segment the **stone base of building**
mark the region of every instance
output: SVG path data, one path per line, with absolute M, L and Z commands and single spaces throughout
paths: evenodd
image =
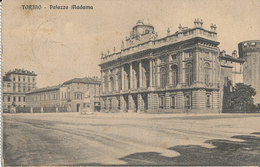
M 165 91 L 157 92 L 133 93 L 125 94 L 113 96 L 103 96 L 101 106 L 102 107 L 101 112 L 111 112 L 115 113 L 120 112 L 125 113 L 123 112 L 134 113 L 219 113 L 220 109 L 219 90 L 197 89 L 193 90 L 170 91 L 172 92 Z

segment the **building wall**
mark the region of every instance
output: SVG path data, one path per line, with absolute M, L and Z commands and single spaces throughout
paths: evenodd
M 60 103 L 60 96 L 59 89 L 54 89 L 56 90 L 48 90 L 41 92 L 36 92 L 27 94 L 26 97 L 27 106 L 30 107 L 59 107 Z
M 100 84 L 77 83 L 71 83 L 69 84 L 64 84 L 60 86 L 56 86 L 55 88 L 50 87 L 45 88 L 44 90 L 31 92 L 26 94 L 26 98 L 27 106 L 32 107 L 58 107 L 67 108 L 67 111 L 78 112 L 83 110 L 85 106 L 86 102 L 90 104 L 90 108 L 94 111 L 95 104 L 100 102 Z
M 245 59 L 245 61 L 243 69 L 244 71 L 243 75 L 244 79 L 244 83 L 250 85 L 254 88 L 256 89 L 256 95 L 254 98 L 255 103 L 259 104 L 260 102 L 260 58 L 260 41 L 258 40 L 253 40 L 249 41 L 244 41 L 238 44 L 239 50 L 239 56 L 244 59 Z
M 5 110 L 9 110 L 12 105 L 14 105 L 20 107 L 24 107 L 26 106 L 25 95 L 28 91 L 34 90 L 36 87 L 36 79 L 37 75 L 33 72 L 28 71 L 26 70 L 17 69 L 8 72 L 4 75 L 2 87 L 3 91 L 3 109 Z
M 219 91 L 220 68 L 218 43 L 214 36 L 215 32 L 204 31 L 202 28 L 200 31 L 193 30 L 181 31 L 173 38 L 178 37 L 178 42 L 166 42 L 171 40 L 170 36 L 165 38 L 157 43 L 151 44 L 150 50 L 144 48 L 141 52 L 138 52 L 141 46 L 135 49 L 131 48 L 131 54 L 125 53 L 128 48 L 121 49 L 121 52 L 103 57 L 104 61 L 100 64 L 101 68 L 102 84 L 102 98 L 103 112 L 117 111 L 118 99 L 120 99 L 120 103 L 121 111 L 134 112 L 186 112 L 186 110 L 212 112 L 219 112 L 219 106 L 217 103 L 221 100 L 217 99 L 213 100 L 213 98 L 220 98 Z M 213 38 L 211 40 L 194 38 L 200 33 L 207 34 Z M 155 47 L 156 44 L 162 47 L 160 48 Z M 121 53 L 121 57 L 116 55 Z M 173 101 L 174 98 L 174 105 L 172 105 Z M 115 97 L 120 96 L 120 98 Z

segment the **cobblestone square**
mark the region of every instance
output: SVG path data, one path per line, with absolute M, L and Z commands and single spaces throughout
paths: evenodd
M 133 113 L 95 113 L 91 115 L 81 115 L 78 113 L 36 113 L 34 114 L 4 114 L 3 117 L 4 150 L 3 155 L 5 165 L 92 165 L 139 165 L 143 164 L 148 165 L 260 165 L 260 114 L 149 114 Z

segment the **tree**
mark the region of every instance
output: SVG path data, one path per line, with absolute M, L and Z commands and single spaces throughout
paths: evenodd
M 248 110 L 252 109 L 254 105 L 254 101 L 253 96 L 257 95 L 256 94 L 256 90 L 249 85 L 247 85 L 243 83 L 237 83 L 234 88 L 232 92 L 230 93 L 229 98 L 230 105 L 231 109 L 248 111 Z

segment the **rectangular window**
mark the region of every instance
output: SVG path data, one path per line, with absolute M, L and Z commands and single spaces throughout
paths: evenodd
M 161 96 L 159 97 L 160 101 L 159 104 L 159 108 L 164 109 L 165 107 L 165 96 Z
M 16 79 L 17 78 L 13 77 L 13 81 L 16 81 Z
M 18 97 L 18 101 L 21 102 L 21 97 Z
M 209 94 L 205 95 L 207 96 L 207 100 L 206 102 L 208 109 L 211 105 L 210 101 L 211 97 L 210 99 L 211 95 Z
M 171 108 L 175 109 L 176 107 L 176 99 L 175 95 L 172 95 L 171 98 Z
M 16 85 L 17 84 L 13 83 L 13 92 L 16 92 Z
M 104 109 L 106 109 L 106 100 L 103 100 L 104 104 Z
M 20 83 L 21 80 L 20 76 L 18 76 L 18 80 Z
M 112 108 L 112 99 L 109 99 L 109 110 L 113 109 Z
M 28 77 L 28 82 L 30 82 L 30 77 Z
M 118 107 L 116 108 L 120 109 L 120 99 L 118 99 Z
M 16 97 L 14 95 L 13 100 L 15 103 L 16 101 Z
M 9 95 L 8 97 L 8 102 L 10 102 L 10 98 L 11 99 Z
M 22 84 L 18 83 L 18 92 L 21 92 L 21 85 Z
M 25 82 L 25 77 L 23 77 L 23 82 Z
M 191 95 L 186 95 L 185 98 L 185 108 L 186 108 L 190 109 L 191 107 Z

